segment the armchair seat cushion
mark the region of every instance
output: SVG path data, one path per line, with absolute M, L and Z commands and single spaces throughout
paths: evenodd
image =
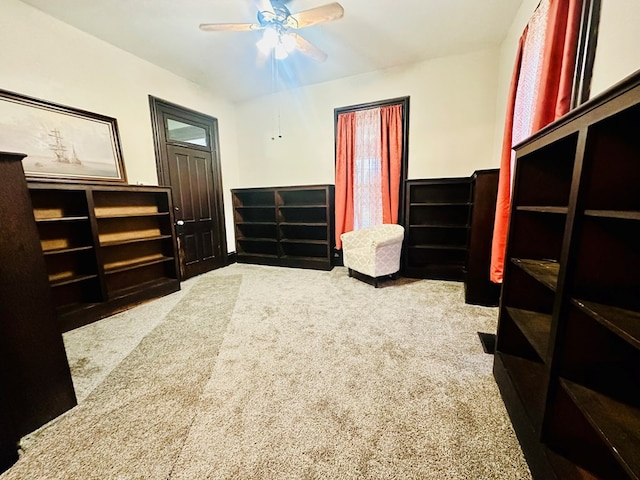
M 343 261 L 345 266 L 352 270 L 374 278 L 394 274 L 399 271 L 404 229 L 401 225 L 391 224 L 383 224 L 344 233 L 340 236 L 343 244 Z

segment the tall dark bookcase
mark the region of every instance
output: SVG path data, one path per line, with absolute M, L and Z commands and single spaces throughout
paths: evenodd
M 47 272 L 36 223 L 32 214 L 32 205 L 22 165 L 23 154 L 0 152 L 0 173 L 3 183 L 0 193 L 0 298 L 0 473 L 13 464 L 18 458 L 18 442 L 21 437 L 33 431 L 76 405 L 76 400 L 70 371 L 61 334 L 53 306 L 52 294 L 47 277 Z
M 640 274 L 640 71 L 573 111 L 516 147 L 516 167 L 494 367 L 495 377 L 535 479 L 640 479 Z
M 232 189 L 235 226 L 237 259 L 239 263 L 249 263 L 330 270 L 332 266 L 334 227 L 333 217 L 334 205 L 334 185 L 311 185 L 307 186 L 273 187 L 238 189 Z
M 499 173 L 499 169 L 488 169 L 486 170 L 477 170 L 471 177 L 472 187 L 471 208 L 469 226 L 469 236 L 467 260 L 464 273 L 465 303 L 487 306 L 497 306 L 499 301 L 501 285 L 491 282 L 490 277 L 491 249 L 495 218 Z

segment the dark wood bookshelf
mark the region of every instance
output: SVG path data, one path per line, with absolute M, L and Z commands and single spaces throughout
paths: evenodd
M 640 221 L 640 135 L 640 71 L 517 145 L 512 204 L 493 373 L 535 479 L 640 479 L 640 289 Z
M 469 237 L 469 223 L 472 186 L 470 177 L 410 180 L 406 182 L 405 219 L 406 238 L 402 261 L 402 274 L 411 277 L 462 281 L 464 277 L 464 267 L 466 263 Z
M 53 305 L 53 294 L 48 278 L 47 258 L 43 255 L 39 233 L 44 224 L 35 222 L 33 205 L 22 165 L 24 154 L 0 152 L 0 173 L 3 183 L 0 193 L 0 266 L 0 364 L 0 473 L 17 461 L 20 438 L 42 426 L 76 405 L 76 398 L 63 341 Z M 87 212 L 75 206 L 78 196 L 65 197 L 63 208 L 56 211 L 41 212 L 43 217 L 55 218 L 85 216 Z M 82 227 L 85 222 L 66 222 L 66 229 L 77 225 Z M 47 222 L 47 229 L 56 224 Z M 50 244 L 56 243 L 52 237 Z
M 330 270 L 332 265 L 334 238 L 333 239 L 334 189 L 332 185 L 311 185 L 307 186 L 272 187 L 232 189 L 236 240 L 237 261 L 241 263 L 249 263 Z
M 491 282 L 489 278 L 491 240 L 493 231 L 498 180 L 498 169 L 476 171 L 469 177 L 439 178 L 410 180 L 406 182 L 405 223 L 406 236 L 402 261 L 402 273 L 409 277 L 464 281 L 466 302 L 480 305 L 497 306 L 500 293 L 500 286 Z
M 179 289 L 179 273 L 170 189 L 163 187 L 117 186 L 30 182 L 29 190 L 51 286 L 60 330 L 65 331 L 87 324 L 141 302 Z M 159 290 L 157 280 L 164 286 Z M 146 291 L 148 285 L 154 286 Z

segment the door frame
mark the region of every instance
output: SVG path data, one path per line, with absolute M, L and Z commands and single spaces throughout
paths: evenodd
M 224 206 L 224 198 L 219 147 L 218 124 L 217 118 L 210 116 L 151 95 L 149 95 L 149 99 L 156 165 L 157 178 L 160 185 L 171 186 L 169 176 L 167 144 L 204 151 L 211 153 L 215 203 L 214 214 L 219 221 L 214 222 L 216 226 L 216 233 L 219 237 L 223 266 L 229 265 L 229 255 L 227 245 Z M 169 141 L 163 119 L 164 113 L 193 124 L 201 126 L 208 132 L 208 147 L 177 141 Z

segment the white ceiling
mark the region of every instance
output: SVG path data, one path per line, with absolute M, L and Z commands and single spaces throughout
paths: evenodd
M 275 87 L 270 63 L 260 59 L 255 43 L 262 36 L 260 31 L 230 32 L 203 32 L 197 27 L 201 23 L 230 22 L 256 22 L 255 0 L 23 0 L 22 1 L 111 44 L 204 86 L 233 101 L 240 101 L 268 93 Z M 279 63 L 280 77 L 291 85 L 307 85 L 443 56 L 473 51 L 500 44 L 523 0 L 339 0 L 345 11 L 344 19 L 306 28 L 297 32 L 330 55 L 325 63 L 318 63 L 298 52 Z M 293 13 L 326 4 L 333 0 L 293 0 L 287 5 Z

